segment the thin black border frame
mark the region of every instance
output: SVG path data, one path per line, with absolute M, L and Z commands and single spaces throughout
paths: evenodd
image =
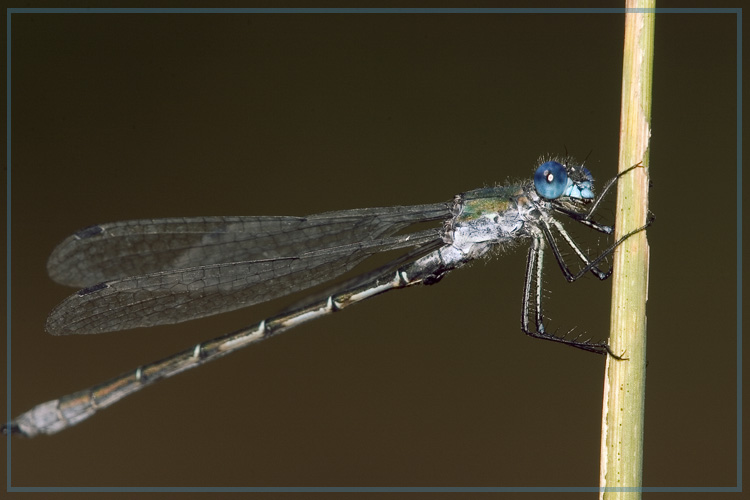
M 112 14 L 124 13 L 139 14 L 175 13 L 268 14 L 298 13 L 319 14 L 343 13 L 356 14 L 426 14 L 608 14 L 643 13 L 666 14 L 672 13 L 693 14 L 735 14 L 737 18 L 737 93 L 736 97 L 737 111 L 737 350 L 737 485 L 733 487 L 611 487 L 606 491 L 634 492 L 742 492 L 742 186 L 742 8 L 666 8 L 644 9 L 609 8 L 7 8 L 6 57 L 6 204 L 6 270 L 7 276 L 6 305 L 7 309 L 6 326 L 6 378 L 7 410 L 6 421 L 11 421 L 11 236 L 11 30 L 13 14 L 33 13 Z M 597 487 L 56 487 L 12 487 L 11 482 L 11 439 L 7 439 L 6 491 L 11 492 L 599 492 L 602 488 Z

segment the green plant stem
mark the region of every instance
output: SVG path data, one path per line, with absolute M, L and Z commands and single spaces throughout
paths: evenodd
M 625 361 L 608 357 L 605 377 L 601 451 L 600 497 L 608 499 L 637 498 L 641 497 L 645 394 L 646 343 L 646 306 L 648 285 L 649 249 L 645 230 L 625 241 L 614 253 L 613 293 L 610 343 L 614 352 L 623 354 Z M 621 112 L 619 172 L 640 162 L 645 168 L 638 168 L 622 177 L 618 182 L 615 239 L 645 223 L 648 212 L 648 181 L 652 75 L 653 71 L 654 13 L 639 13 L 626 13 Z M 655 0 L 626 0 L 626 8 L 655 8 Z

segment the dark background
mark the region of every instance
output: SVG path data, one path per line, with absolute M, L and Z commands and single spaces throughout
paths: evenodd
M 47 313 L 71 291 L 46 278 L 46 257 L 64 237 L 89 224 L 135 218 L 211 215 L 298 215 L 349 208 L 438 202 L 466 190 L 530 176 L 541 153 L 583 156 L 600 185 L 617 171 L 623 14 L 451 15 L 120 15 L 25 14 L 12 17 L 12 415 L 276 313 L 288 300 L 180 325 L 93 336 L 51 337 L 43 329 Z M 518 326 L 525 251 L 521 249 L 452 273 L 439 284 L 390 293 L 159 384 L 56 436 L 12 440 L 12 485 L 16 486 L 597 486 L 604 358 L 523 336 Z M 651 260 L 644 486 L 734 486 L 736 482 L 736 16 L 667 14 L 657 16 L 651 158 L 651 208 L 658 218 L 649 233 Z M 546 273 L 554 326 L 579 328 L 601 339 L 608 329 L 610 285 L 589 278 L 568 286 L 550 260 Z

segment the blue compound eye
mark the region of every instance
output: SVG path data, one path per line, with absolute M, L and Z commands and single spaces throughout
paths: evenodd
M 538 194 L 547 199 L 556 199 L 562 195 L 568 183 L 568 176 L 565 167 L 559 163 L 553 161 L 549 161 L 542 164 L 536 171 L 534 177 L 535 188 Z

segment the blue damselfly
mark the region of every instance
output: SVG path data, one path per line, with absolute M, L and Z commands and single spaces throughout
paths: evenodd
M 48 261 L 48 273 L 58 283 L 85 288 L 65 299 L 48 317 L 46 328 L 52 335 L 89 334 L 176 323 L 250 306 L 328 282 L 346 273 L 372 255 L 386 251 L 405 250 L 402 256 L 372 271 L 348 280 L 282 313 L 256 324 L 202 343 L 160 361 L 148 364 L 94 387 L 38 405 L 3 427 L 3 432 L 29 436 L 54 433 L 83 421 L 98 411 L 156 381 L 192 368 L 298 325 L 389 290 L 438 282 L 451 270 L 521 241 L 530 241 L 522 301 L 522 330 L 528 335 L 619 358 L 605 343 L 553 335 L 546 330 L 542 305 L 542 273 L 544 250 L 549 246 L 567 280 L 573 282 L 589 272 L 604 281 L 612 272 L 599 269 L 602 261 L 627 238 L 647 227 L 651 221 L 627 234 L 590 259 L 554 216 L 565 216 L 601 233 L 612 234 L 613 228 L 591 219 L 604 196 L 622 175 L 642 165 L 632 166 L 606 183 L 597 198 L 593 191 L 593 178 L 587 168 L 567 160 L 542 160 L 532 180 L 460 193 L 450 202 L 422 205 L 346 210 L 301 217 L 204 217 L 137 220 L 90 226 L 70 236 L 54 250 Z M 572 271 L 563 257 L 560 244 L 568 246 L 582 263 L 579 270 Z M 437 227 L 404 233 L 412 225 L 431 222 Z

